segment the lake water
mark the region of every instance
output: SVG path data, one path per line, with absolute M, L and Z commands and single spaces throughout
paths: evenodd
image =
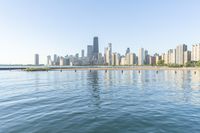
M 0 71 L 0 133 L 130 133 L 135 132 L 142 133 L 146 132 L 171 133 L 191 133 L 200 132 L 200 71 L 182 71 L 164 70 L 157 73 L 154 71 L 125 71 L 106 71 L 77 71 L 78 72 L 70 71 L 29 72 L 15 71 Z

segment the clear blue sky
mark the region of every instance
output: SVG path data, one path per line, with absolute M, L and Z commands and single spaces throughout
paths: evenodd
M 100 46 L 100 50 L 102 53 L 109 42 L 113 43 L 113 51 L 116 52 L 124 53 L 126 48 L 130 47 L 132 52 L 138 53 L 138 48 L 143 47 L 149 50 L 150 53 L 159 52 L 159 53 L 166 52 L 169 48 L 175 48 L 176 44 L 186 43 L 190 49 L 192 44 L 200 42 L 200 0 L 0 0 L 0 64 L 20 63 L 24 64 L 29 63 L 33 63 L 33 55 L 38 52 L 41 56 L 41 63 L 46 63 L 46 56 L 56 53 L 59 55 L 74 54 L 78 52 L 82 49 L 86 49 L 87 44 L 92 44 L 92 40 L 93 36 L 99 36 Z

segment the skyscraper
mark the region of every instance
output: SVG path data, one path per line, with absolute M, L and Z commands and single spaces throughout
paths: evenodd
M 52 65 L 52 62 L 50 54 L 48 57 L 47 55 L 47 65 L 50 66 Z
M 107 48 L 105 48 L 105 63 L 108 65 L 112 65 L 112 45 L 113 44 L 109 43 Z
M 112 65 L 115 66 L 116 64 L 116 59 L 117 53 L 112 53 Z
M 35 60 L 34 58 L 34 63 L 37 67 L 39 64 L 39 54 L 35 54 L 35 58 L 34 56 Z
M 138 60 L 138 65 L 144 65 L 145 56 L 144 49 L 145 48 L 141 48 L 139 49 Z
M 99 46 L 98 37 L 94 37 L 93 40 L 93 53 L 94 59 L 98 60 Z
M 134 65 L 136 62 L 136 55 L 134 53 L 130 53 L 130 64 L 128 65 Z
M 88 45 L 87 48 L 87 56 L 89 59 L 90 61 L 92 59 L 93 53 L 93 46 L 92 45 Z
M 175 49 L 171 49 L 169 50 L 168 51 L 168 57 L 169 55 L 168 60 L 168 64 L 176 64 L 176 50 Z
M 187 45 L 183 44 L 182 45 L 178 45 L 176 48 L 176 64 L 181 65 L 185 64 L 184 63 L 184 52 L 187 51 Z
M 82 48 L 81 52 L 81 56 L 83 59 L 84 55 L 84 50 Z
M 53 64 L 56 65 L 57 65 L 58 56 L 55 54 L 54 53 L 54 57 Z
M 200 44 L 196 44 L 198 45 L 193 45 L 192 48 L 192 54 L 191 52 L 192 56 L 192 61 L 199 61 L 200 59 Z
M 149 64 L 149 57 L 148 50 L 145 50 L 145 58 L 144 56 L 145 59 L 144 60 L 145 64 Z
M 187 62 L 191 61 L 191 51 L 185 51 L 184 54 L 184 64 L 188 63 Z
M 120 64 L 120 59 L 121 57 L 119 53 L 117 53 L 116 57 L 116 61 L 115 62 L 118 67 Z

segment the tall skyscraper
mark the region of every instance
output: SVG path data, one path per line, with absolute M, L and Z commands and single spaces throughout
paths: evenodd
M 37 67 L 39 64 L 39 54 L 35 54 L 34 61 L 34 63 Z
M 140 48 L 139 50 L 138 59 L 138 65 L 144 65 L 145 57 L 144 48 Z
M 93 40 L 93 53 L 94 59 L 97 59 L 98 60 L 99 46 L 98 37 L 94 37 Z
M 87 56 L 89 59 L 90 61 L 92 59 L 93 53 L 93 46 L 92 45 L 88 45 L 87 48 Z
M 184 63 L 184 52 L 187 51 L 187 45 L 183 44 L 182 45 L 178 45 L 176 48 L 176 64 L 181 65 L 185 64 Z

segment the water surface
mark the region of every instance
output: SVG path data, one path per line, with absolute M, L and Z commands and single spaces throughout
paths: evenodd
M 200 71 L 195 72 L 193 71 L 183 71 L 181 70 L 176 73 L 172 70 L 160 71 L 157 74 L 156 71 L 139 71 L 131 71 L 106 71 L 77 71 L 78 72 L 70 71 L 29 72 L 15 71 L 0 71 L 0 133 L 105 133 L 160 132 L 175 132 L 179 133 L 200 132 Z

